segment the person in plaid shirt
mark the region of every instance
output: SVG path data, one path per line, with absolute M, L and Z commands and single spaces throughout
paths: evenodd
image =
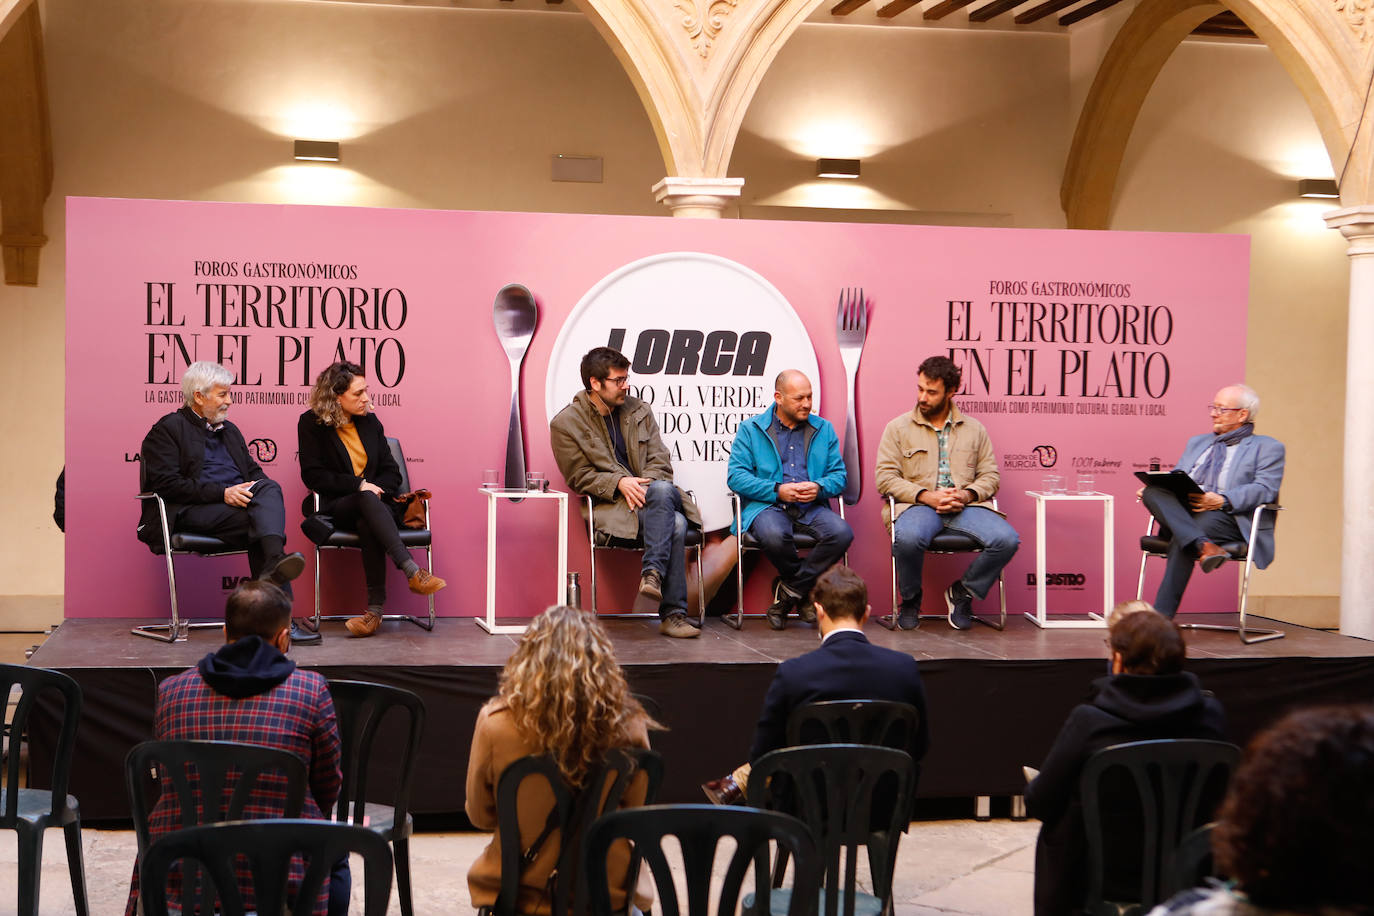
M 335 710 L 325 678 L 316 672 L 299 670 L 285 655 L 290 646 L 290 599 L 277 586 L 259 579 L 242 583 L 229 597 L 225 614 L 226 645 L 202 659 L 197 667 L 165 680 L 159 687 L 155 718 L 155 738 L 162 740 L 218 740 L 278 748 L 292 752 L 307 764 L 310 791 L 306 795 L 302 817 L 326 819 L 341 790 L 340 740 Z M 320 916 L 347 913 L 351 882 L 346 858 L 336 865 L 329 885 L 322 889 L 312 912 Z M 162 796 L 149 815 L 152 840 L 181 827 L 175 796 L 169 781 L 163 779 Z M 267 776 L 281 787 L 257 792 L 245 808 L 244 819 L 282 817 L 285 794 L 284 777 Z M 240 873 L 240 891 L 247 909 L 255 908 L 247 869 Z M 304 875 L 304 863 L 297 857 L 291 867 L 290 888 L 297 888 Z M 167 902 L 174 908 L 180 908 L 179 875 L 173 875 Z M 136 868 L 125 916 L 136 912 L 138 877 Z

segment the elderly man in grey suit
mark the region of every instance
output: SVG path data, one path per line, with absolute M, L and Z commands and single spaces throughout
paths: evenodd
M 1174 617 L 1196 561 L 1206 573 L 1218 568 L 1229 555 L 1217 543 L 1246 541 L 1257 567 L 1263 569 L 1273 560 L 1274 550 L 1272 528 L 1251 531 L 1253 513 L 1257 506 L 1277 500 L 1284 471 L 1285 446 L 1276 439 L 1253 433 L 1261 400 L 1254 390 L 1243 384 L 1233 384 L 1218 391 L 1209 407 L 1213 433 L 1190 438 L 1175 469 L 1185 471 L 1205 492 L 1189 496 L 1186 504 L 1164 487 L 1149 486 L 1140 491 L 1143 503 L 1172 537 L 1164 573 L 1154 605 L 1161 614 Z

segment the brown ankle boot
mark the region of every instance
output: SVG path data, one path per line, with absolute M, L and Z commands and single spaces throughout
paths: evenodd
M 428 570 L 420 569 L 408 579 L 409 590 L 414 593 L 422 595 L 431 595 L 447 586 L 446 580 L 433 575 Z
M 382 622 L 382 613 L 368 610 L 364 615 L 348 619 L 345 623 L 346 628 L 354 637 L 370 637 L 376 633 Z

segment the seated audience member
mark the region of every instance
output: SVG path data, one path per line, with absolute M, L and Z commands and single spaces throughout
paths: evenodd
M 1374 707 L 1366 705 L 1316 708 L 1295 711 L 1254 738 L 1232 780 L 1212 836 L 1216 870 L 1230 879 L 1230 884 L 1184 891 L 1151 912 L 1153 916 L 1278 916 L 1301 913 L 1316 916 L 1351 916 L 1374 913 L 1374 880 L 1369 867 L 1374 858 Z
M 291 752 L 306 763 L 309 782 L 302 817 L 326 819 L 341 790 L 340 739 L 334 707 L 325 677 L 315 672 L 299 670 L 284 654 L 289 650 L 290 600 L 281 589 L 267 582 L 247 581 L 229 596 L 225 613 L 226 645 L 201 659 L 197 667 L 165 680 L 159 687 L 153 731 L 157 740 L 214 740 L 277 748 Z M 311 912 L 339 916 L 348 912 L 351 881 L 346 858 L 338 863 Z M 285 777 L 269 775 L 244 810 L 244 819 L 282 817 Z M 170 780 L 162 780 L 161 795 L 148 817 L 152 840 L 181 827 L 179 805 Z M 292 898 L 304 875 L 304 863 L 298 856 L 292 863 L 289 881 Z M 240 888 L 247 910 L 254 909 L 249 871 L 240 871 Z M 180 875 L 173 875 L 168 901 L 174 911 L 180 907 Z M 136 870 L 125 916 L 133 916 L 139 889 Z
M 795 708 L 817 701 L 873 699 L 907 703 L 916 708 L 919 724 L 908 751 L 918 763 L 928 748 L 929 738 L 925 694 L 916 660 L 911 655 L 870 644 L 861 628 L 869 613 L 866 583 L 848 567 L 836 563 L 820 576 L 810 596 L 822 638 L 821 647 L 780 664 L 766 694 L 749 755 L 750 762 L 723 778 L 702 785 L 708 799 L 719 804 L 735 804 L 742 801 L 751 764 L 767 753 L 786 746 L 786 724 Z
M 1049 916 L 1082 912 L 1086 890 L 1086 841 L 1078 788 L 1082 767 L 1094 752 L 1115 744 L 1153 739 L 1184 738 L 1224 740 L 1224 714 L 1219 701 L 1201 689 L 1196 676 L 1183 670 L 1186 652 L 1182 633 L 1172 620 L 1157 614 L 1127 613 L 1117 615 L 1109 631 L 1110 675 L 1094 681 L 1094 698 L 1073 708 L 1036 776 L 1025 788 L 1026 812 L 1043 822 L 1037 843 L 1035 882 L 1035 914 Z M 1109 875 L 1105 891 L 1110 899 L 1115 890 Z
M 532 621 L 500 675 L 498 693 L 481 708 L 475 727 L 467 773 L 465 812 L 476 828 L 496 834 L 467 872 L 471 901 L 478 908 L 495 904 L 501 885 L 501 828 L 497 814 L 497 789 L 505 768 L 524 756 L 550 755 L 568 786 L 580 789 L 609 750 L 619 747 L 648 747 L 648 729 L 659 727 L 632 696 L 605 631 L 592 615 L 573 608 L 553 606 Z M 549 884 L 561 847 L 556 831 L 548 835 L 521 870 L 516 911 L 522 914 L 550 913 Z M 553 795 L 543 784 L 537 784 L 520 793 L 519 832 L 527 853 L 546 827 L 553 804 Z M 644 803 L 644 780 L 635 780 L 626 792 L 625 807 Z M 653 901 L 645 883 L 634 894 L 634 906 L 646 911 Z M 628 847 L 612 849 L 612 860 L 628 866 Z M 624 892 L 613 888 L 612 895 L 617 911 L 625 910 Z
M 201 361 L 189 365 L 181 381 L 185 406 L 161 418 L 146 435 L 140 447 L 143 486 L 164 499 L 171 531 L 204 534 L 247 546 L 250 576 L 281 586 L 291 595 L 290 582 L 304 570 L 305 560 L 299 552 L 285 554 L 285 519 L 282 493 L 278 483 L 268 478 L 250 454 L 243 434 L 226 417 L 232 402 L 233 373 L 218 363 Z M 156 502 L 144 499 L 137 537 L 159 551 L 164 546 Z M 318 637 L 291 627 L 292 639 L 299 642 L 319 642 Z
M 1218 390 L 1209 408 L 1212 433 L 1190 437 L 1174 470 L 1184 470 L 1205 491 L 1182 500 L 1165 487 L 1151 486 L 1139 491 L 1143 503 L 1160 524 L 1160 534 L 1172 537 L 1154 607 L 1163 615 L 1174 617 L 1196 562 L 1206 574 L 1218 568 L 1229 555 L 1218 543 L 1243 541 L 1249 544 L 1256 568 L 1265 569 L 1274 558 L 1273 528 L 1251 531 L 1252 517 L 1257 506 L 1277 500 L 1285 466 L 1285 447 L 1279 440 L 1253 432 L 1261 401 L 1254 389 L 1237 383 Z
M 401 485 L 401 471 L 390 451 L 382 424 L 373 412 L 362 367 L 352 363 L 339 361 L 325 368 L 318 376 L 310 397 L 310 407 L 298 420 L 298 441 L 301 476 L 306 486 L 320 497 L 319 513 L 331 515 L 339 528 L 358 533 L 367 592 L 366 614 L 346 620 L 347 630 L 356 637 L 373 636 L 382 622 L 386 593 L 386 558 L 406 575 L 412 593 L 430 595 L 447 586 L 444 580 L 419 567 L 399 537 L 399 526 L 405 505 L 395 500 Z M 301 509 L 306 517 L 316 514 L 313 497 L 308 493 Z

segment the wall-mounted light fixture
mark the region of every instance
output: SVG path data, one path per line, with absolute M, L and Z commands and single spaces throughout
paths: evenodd
M 317 161 L 336 162 L 340 161 L 340 145 L 339 141 L 309 140 L 295 139 L 294 144 L 294 159 L 304 161 Z
M 818 158 L 816 162 L 816 171 L 817 177 L 826 178 L 838 178 L 855 179 L 860 176 L 860 159 Z
M 1301 179 L 1298 183 L 1299 196 L 1303 198 L 1316 199 L 1339 199 L 1339 189 L 1336 181 L 1332 179 Z

